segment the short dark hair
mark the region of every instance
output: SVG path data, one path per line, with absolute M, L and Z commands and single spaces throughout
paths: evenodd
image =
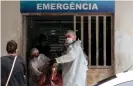
M 7 42 L 6 51 L 9 53 L 15 53 L 17 48 L 17 43 L 13 40 L 11 40 Z

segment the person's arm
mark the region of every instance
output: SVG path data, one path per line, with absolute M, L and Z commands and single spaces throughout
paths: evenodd
M 38 76 L 39 76 L 43 73 L 37 70 L 39 69 L 33 67 L 32 65 L 32 61 L 30 61 L 30 67 L 31 71 L 37 75 Z
M 75 59 L 75 55 L 72 49 L 72 47 L 66 54 L 61 56 L 57 58 L 55 58 L 57 63 L 66 63 L 71 62 Z

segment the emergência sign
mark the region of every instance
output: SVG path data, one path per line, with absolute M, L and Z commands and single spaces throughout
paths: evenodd
M 37 3 L 37 10 L 98 10 L 98 7 L 96 3 L 81 3 L 83 4 L 79 3 L 76 3 L 76 4 L 72 2 L 70 4 L 66 3 Z

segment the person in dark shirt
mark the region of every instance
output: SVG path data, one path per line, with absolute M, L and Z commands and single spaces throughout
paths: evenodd
M 8 86 L 26 86 L 26 75 L 25 77 L 26 73 L 25 62 L 23 58 L 19 56 L 18 57 L 16 53 L 17 45 L 17 43 L 13 40 L 12 40 L 8 42 L 6 48 L 6 50 L 8 54 L 7 56 L 2 56 L 1 59 L 1 86 L 5 86 L 11 70 L 12 66 L 15 56 L 17 56 L 16 61 L 14 67 L 9 81 Z

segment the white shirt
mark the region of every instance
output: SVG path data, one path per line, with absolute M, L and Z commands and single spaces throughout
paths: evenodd
M 43 72 L 39 71 L 43 69 L 45 64 L 50 60 L 49 58 L 42 54 L 41 53 L 38 57 L 34 57 L 30 62 L 30 68 L 32 72 L 38 76 L 42 74 L 42 73 Z

